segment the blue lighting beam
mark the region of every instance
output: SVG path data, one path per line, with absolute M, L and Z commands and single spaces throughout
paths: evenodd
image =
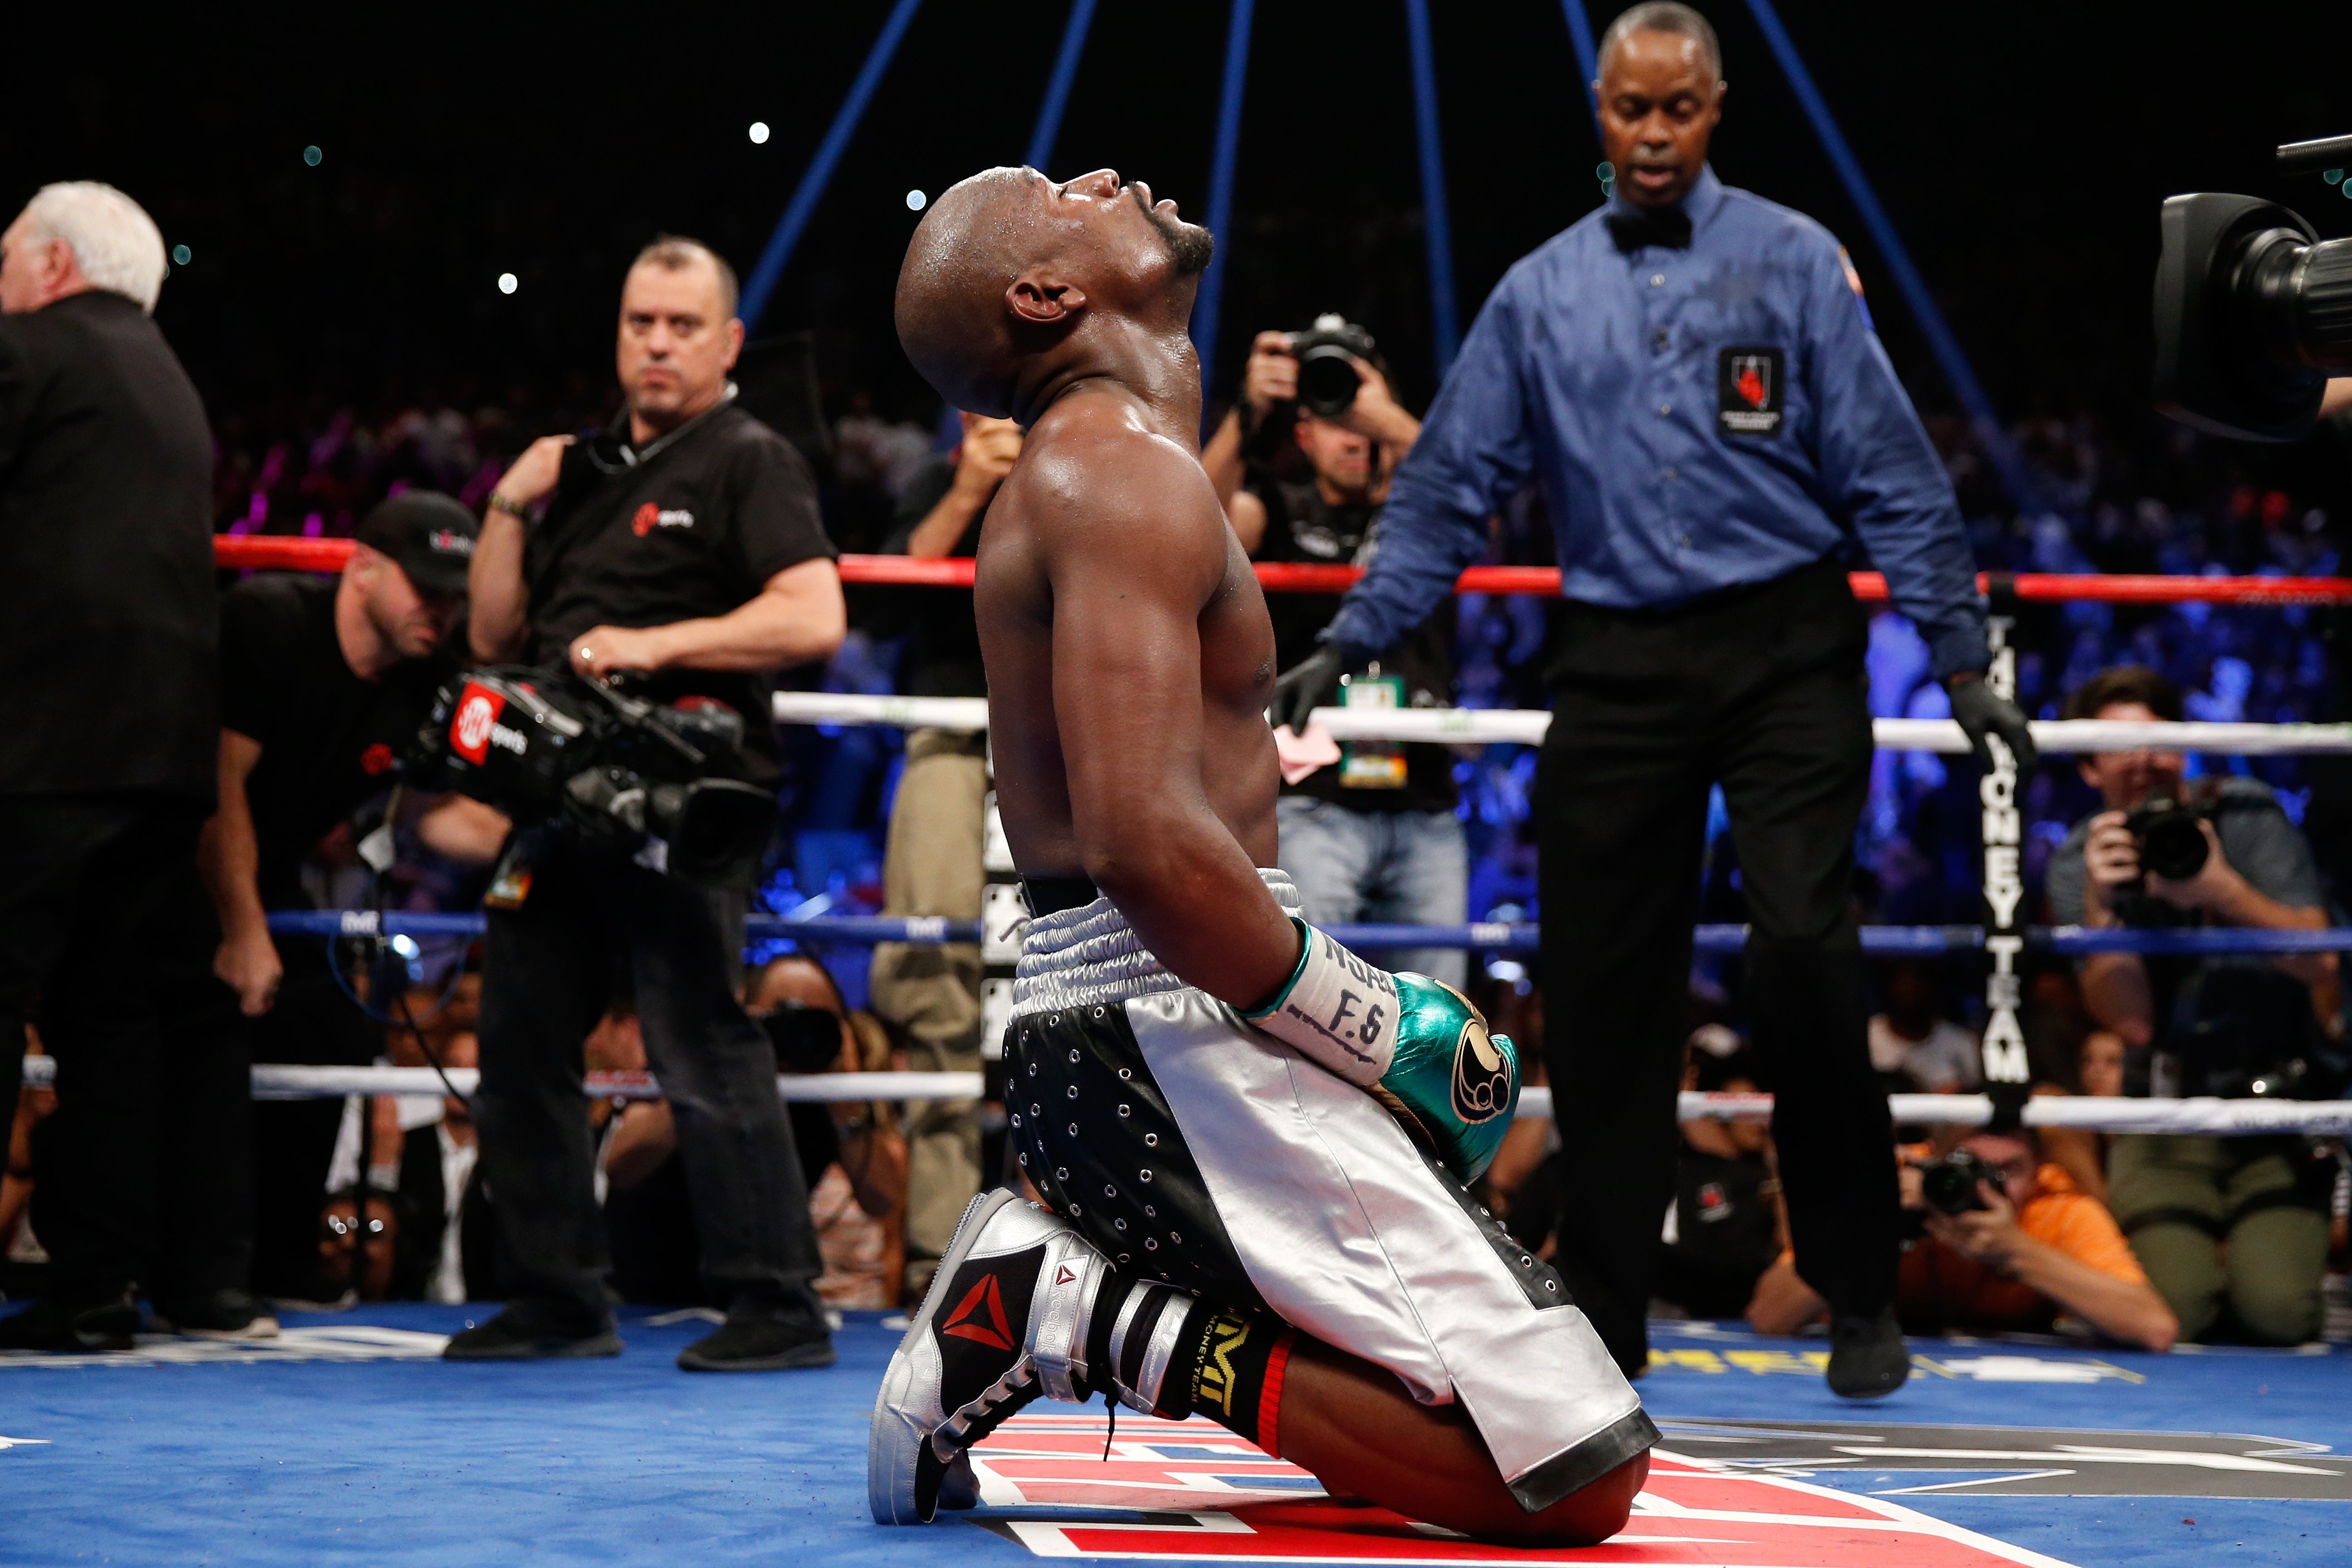
M 1255 0 L 1233 0 L 1223 74 L 1206 223 L 1217 245 L 1198 295 L 1191 324 L 1204 394 L 1213 377 L 1223 272 L 1229 259 L 1232 237 L 1228 232 Z
M 1459 333 L 1448 206 L 1445 189 L 1433 50 L 1427 0 L 1405 0 L 1414 102 L 1417 146 L 1424 218 L 1424 237 L 1431 299 L 1433 346 L 1440 376 L 1450 367 L 1458 348 Z
M 1598 73 L 1595 41 L 1582 0 L 1562 0 L 1563 13 L 1578 63 L 1580 82 L 1595 118 L 1597 130 L 1598 102 L 1596 83 Z
M 748 331 L 758 323 L 842 156 L 920 4 L 920 0 L 898 0 L 865 62 L 794 191 L 782 216 L 744 287 L 739 314 Z
M 1024 161 L 1028 166 L 1045 173 L 1055 148 L 1068 99 L 1096 7 L 1097 0 L 1074 0 L 1063 37 Z
M 1932 296 L 1769 0 L 1748 0 L 1748 5 L 1789 83 L 1800 101 L 1954 393 L 2015 504 L 2031 514 L 2043 510 L 2038 485 L 1998 418 L 1992 404 Z

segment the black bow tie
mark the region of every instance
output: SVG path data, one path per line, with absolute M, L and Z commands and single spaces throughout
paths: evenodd
M 1679 206 L 1649 211 L 1622 211 L 1610 213 L 1605 221 L 1619 251 L 1629 253 L 1649 245 L 1673 248 L 1687 248 L 1691 241 L 1691 221 L 1685 213 Z

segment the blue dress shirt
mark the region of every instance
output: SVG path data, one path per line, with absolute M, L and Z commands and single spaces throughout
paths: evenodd
M 1391 489 L 1377 557 L 1323 636 L 1353 663 L 1375 656 L 1427 616 L 1488 542 L 1487 520 L 1531 475 L 1539 480 L 1554 527 L 1565 598 L 1611 607 L 1670 607 L 1717 590 L 1772 579 L 1825 556 L 1855 536 L 1887 579 L 1895 604 L 1922 629 L 1937 677 L 1988 666 L 1984 614 L 1952 486 L 1872 328 L 1844 253 L 1828 231 L 1803 216 L 1721 183 L 1706 169 L 1685 202 L 1691 245 L 1619 250 L 1605 218 L 1633 210 L 1614 199 L 1514 265 L 1482 310 Z

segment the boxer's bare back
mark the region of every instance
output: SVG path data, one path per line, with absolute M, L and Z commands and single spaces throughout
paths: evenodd
M 1001 813 L 1016 863 L 1029 875 L 1089 874 L 1108 889 L 1153 890 L 1129 916 L 1171 966 L 1231 996 L 1270 994 L 1297 945 L 1286 921 L 1256 886 L 1255 867 L 1276 864 L 1278 771 L 1265 713 L 1275 673 L 1275 641 L 1258 583 L 1188 438 L 1114 382 L 1076 383 L 1032 426 L 1020 462 L 1000 489 L 982 530 L 976 588 Z M 1270 952 L 1277 961 L 1223 977 L 1235 947 Z M 1257 904 L 1264 940 L 1236 943 L 1234 922 Z M 1224 831 L 1195 835 L 1182 819 L 1206 813 Z
M 997 169 L 959 184 L 935 204 L 910 248 L 898 293 L 900 339 L 925 375 L 959 408 L 1020 419 L 1027 439 L 983 521 L 975 584 L 1000 808 L 1016 863 L 1026 877 L 1090 875 L 1169 972 L 1237 1007 L 1254 1007 L 1286 982 L 1300 952 L 1300 936 L 1256 870 L 1276 865 L 1278 767 L 1265 712 L 1276 677 L 1273 631 L 1255 577 L 1197 459 L 1201 383 L 1186 325 L 1211 242 L 1145 187 L 1106 170 L 1057 184 L 1031 169 Z M 1333 1489 L 1475 1536 L 1549 1543 L 1596 1542 L 1622 1529 L 1648 1466 L 1643 1454 L 1538 1513 L 1523 1512 L 1460 1405 L 1422 1405 L 1385 1370 L 1301 1333 L 1280 1394 L 1280 1451 Z

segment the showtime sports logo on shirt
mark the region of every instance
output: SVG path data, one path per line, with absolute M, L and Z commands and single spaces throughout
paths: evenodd
M 528 740 L 521 731 L 497 722 L 505 704 L 505 696 L 468 680 L 453 714 L 449 733 L 453 751 L 462 759 L 478 766 L 485 763 L 489 747 L 493 744 L 520 755 L 528 749 Z
M 641 506 L 632 517 L 632 530 L 640 538 L 648 536 L 658 528 L 692 528 L 694 521 L 694 514 L 687 509 L 663 509 L 650 501 Z

